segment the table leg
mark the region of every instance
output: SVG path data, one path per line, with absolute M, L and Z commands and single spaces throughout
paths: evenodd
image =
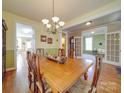
M 88 78 L 88 73 L 86 73 L 88 72 L 84 73 L 84 79 L 87 80 Z
M 59 93 L 55 88 L 51 87 L 52 91 L 52 93 Z

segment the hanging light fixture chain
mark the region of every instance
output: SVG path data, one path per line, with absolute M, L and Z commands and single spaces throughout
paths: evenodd
M 53 18 L 54 16 L 54 0 L 53 1 Z
M 54 34 L 58 31 L 59 27 L 61 30 L 64 25 L 64 22 L 62 21 L 60 21 L 59 17 L 55 16 L 55 3 L 54 5 L 55 1 L 53 0 L 52 1 L 52 10 L 53 8 L 52 13 L 53 13 L 52 16 L 52 23 L 50 25 L 50 21 L 47 19 L 42 19 L 42 21 L 44 25 L 45 26 L 46 26 L 48 32 L 52 32 L 52 34 Z

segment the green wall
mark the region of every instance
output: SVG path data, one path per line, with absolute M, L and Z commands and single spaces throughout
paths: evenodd
M 44 49 L 44 55 L 48 54 L 51 55 L 57 56 L 58 54 L 58 49 L 56 48 L 47 48 L 49 49 Z
M 105 35 L 103 34 L 99 35 L 94 35 L 93 38 L 93 49 L 104 49 L 105 47 Z M 99 43 L 102 43 L 102 45 L 99 45 Z
M 93 50 L 102 49 L 106 48 L 105 47 L 105 34 L 101 34 L 99 35 L 95 35 L 91 36 L 93 37 L 93 44 L 92 47 L 93 45 Z M 85 38 L 87 37 L 83 37 L 83 53 L 86 54 L 92 54 L 92 51 L 86 51 L 85 48 Z M 99 45 L 99 43 L 102 43 L 102 45 Z
M 14 50 L 6 50 L 6 68 L 13 68 L 14 66 Z M 44 54 L 45 54 L 48 53 L 46 54 L 57 56 L 58 54 L 58 49 L 56 48 L 47 48 L 49 49 L 44 49 Z
M 6 50 L 6 68 L 10 68 L 14 67 L 14 50 Z
M 6 38 L 7 36 L 6 41 L 6 65 L 7 69 L 10 68 L 16 67 L 15 66 L 14 62 L 15 63 L 16 63 L 14 59 L 15 59 L 14 56 L 15 58 L 14 53 L 15 50 L 16 52 L 15 48 L 15 44 L 16 40 L 15 42 L 16 38 L 15 40 L 16 32 L 15 34 L 16 30 L 16 23 L 20 23 L 32 26 L 35 32 L 35 46 L 36 50 L 38 48 L 42 48 L 46 49 L 46 52 L 47 50 L 49 54 L 53 55 L 57 55 L 58 51 L 57 53 L 58 48 L 57 50 L 58 46 L 58 33 L 54 35 L 53 34 L 49 34 L 46 30 L 45 32 L 45 29 L 41 23 L 41 22 L 31 20 L 27 18 L 21 16 L 15 15 L 15 14 L 4 11 L 2 13 L 2 18 L 5 19 L 8 29 L 6 32 Z M 52 38 L 52 42 L 53 40 L 52 44 L 47 44 L 47 42 L 41 42 L 41 35 L 45 35 L 50 38 Z

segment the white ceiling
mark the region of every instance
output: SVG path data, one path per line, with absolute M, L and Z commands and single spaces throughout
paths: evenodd
M 96 28 L 88 30 L 82 33 L 84 34 L 81 35 L 85 36 L 89 36 L 101 34 L 105 34 L 106 30 L 106 27 L 98 27 L 100 28 Z M 93 32 L 95 33 L 92 33 Z
M 92 23 L 92 24 L 88 26 L 86 25 L 84 24 L 86 23 L 83 23 L 70 27 L 66 29 L 63 30 L 68 31 L 77 31 L 89 29 L 93 27 L 101 25 L 105 25 L 109 23 L 111 23 L 115 21 L 120 21 L 121 19 L 121 11 L 116 11 L 118 12 L 115 12 L 105 16 L 92 20 L 91 19 Z
M 2 1 L 3 7 L 2 5 L 3 10 L 14 13 L 18 15 L 20 15 L 28 18 L 31 19 L 39 21 L 41 21 L 41 19 L 46 18 L 50 18 L 52 15 L 52 0 L 2 0 L 3 2 Z M 116 0 L 55 0 L 55 15 L 59 16 L 62 20 L 67 21 L 71 20 L 86 13 L 90 12 L 105 5 L 114 1 Z

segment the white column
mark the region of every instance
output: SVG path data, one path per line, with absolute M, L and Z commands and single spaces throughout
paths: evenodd
M 58 40 L 59 48 L 62 48 L 62 31 L 58 33 Z
M 58 40 L 59 48 L 62 48 L 62 36 L 62 31 L 58 33 Z M 66 39 L 65 37 L 66 41 L 66 51 L 65 49 L 66 53 L 66 57 L 68 57 L 68 33 L 67 32 L 63 32 L 64 33 L 66 34 Z

